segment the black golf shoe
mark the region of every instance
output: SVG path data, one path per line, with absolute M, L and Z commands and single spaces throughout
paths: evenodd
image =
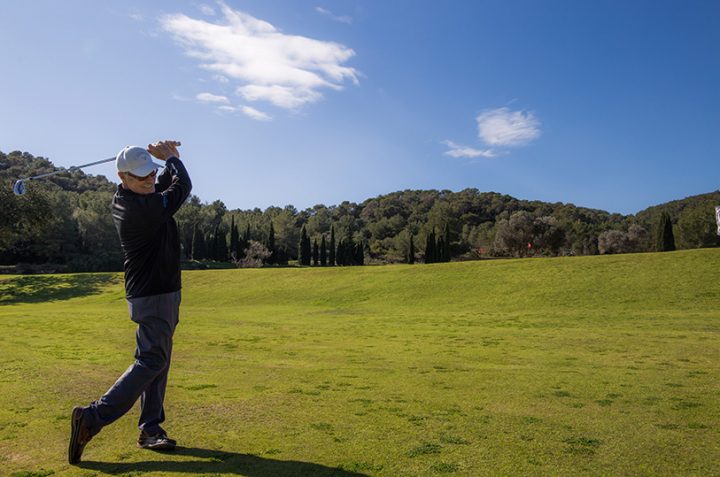
M 68 454 L 68 460 L 71 465 L 79 463 L 85 446 L 92 438 L 92 434 L 90 429 L 84 421 L 83 407 L 78 406 L 73 409 L 71 416 L 71 433 Z
M 170 451 L 175 449 L 177 442 L 173 439 L 171 439 L 163 432 L 152 435 L 149 434 L 144 431 L 141 431 L 138 441 L 138 447 L 151 450 Z

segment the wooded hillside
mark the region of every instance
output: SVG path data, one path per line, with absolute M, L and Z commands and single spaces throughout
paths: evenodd
M 720 192 L 707 193 L 651 207 L 634 215 L 625 216 L 568 204 L 521 200 L 501 193 L 466 189 L 458 192 L 431 190 L 404 190 L 372 198 L 359 204 L 346 201 L 338 205 L 319 205 L 300 211 L 291 205 L 249 210 L 229 210 L 220 199 L 206 204 L 193 195 L 176 216 L 183 243 L 183 253 L 187 259 L 241 262 L 249 248 L 254 258 L 264 264 L 283 264 L 299 258 L 302 264 L 354 264 L 466 260 L 488 257 L 577 255 L 656 251 L 662 213 L 670 217 L 672 241 L 677 249 L 719 246 L 713 207 L 720 204 Z M 69 271 L 121 270 L 122 256 L 109 210 L 110 199 L 117 186 L 102 176 L 89 175 L 81 171 L 68 172 L 29 183 L 25 196 L 14 196 L 11 188 L 16 179 L 55 170 L 50 160 L 16 151 L 8 154 L 0 153 L 0 265 L 46 264 L 45 269 Z M 307 239 L 301 242 L 303 227 Z

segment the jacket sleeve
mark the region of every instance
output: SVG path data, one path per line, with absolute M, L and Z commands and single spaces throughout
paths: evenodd
M 158 223 L 162 223 L 170 219 L 179 209 L 190 195 L 192 187 L 191 181 L 186 169 L 180 159 L 171 156 L 166 162 L 166 166 L 158 182 L 165 180 L 164 175 L 168 173 L 169 179 L 169 184 L 166 188 L 162 189 L 163 184 L 159 184 L 161 189 L 150 195 L 147 199 L 148 219 Z
M 162 172 L 158 175 L 157 179 L 156 188 L 156 192 L 164 192 L 171 184 L 173 175 L 169 166 L 168 168 L 166 163 L 166 167 L 164 167 Z

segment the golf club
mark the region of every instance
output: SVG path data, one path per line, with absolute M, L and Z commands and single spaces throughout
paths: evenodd
M 50 176 L 64 172 L 69 172 L 91 166 L 110 162 L 115 161 L 116 157 L 106 159 L 86 164 L 77 166 L 73 166 L 68 169 L 62 168 L 56 171 L 51 172 L 38 175 L 17 180 L 13 187 L 13 192 L 17 195 L 23 195 L 25 192 L 25 186 L 24 181 L 34 180 Z

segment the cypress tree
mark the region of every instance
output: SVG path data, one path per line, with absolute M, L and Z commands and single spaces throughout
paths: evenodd
M 319 264 L 319 246 L 316 237 L 313 241 L 312 257 L 314 266 L 318 266 Z
M 248 222 L 246 226 L 246 228 L 245 232 L 243 236 L 243 239 L 246 247 L 248 246 L 251 239 L 250 227 L 250 223 Z
M 214 247 L 214 259 L 218 261 L 227 261 L 228 250 L 227 246 L 227 242 L 225 233 L 221 230 L 219 225 L 215 228 Z
M 414 264 L 415 262 L 415 252 L 414 241 L 412 233 L 410 233 L 409 250 L 407 259 L 407 263 L 410 264 Z
M 303 225 L 301 231 L 301 236 L 299 246 L 298 254 L 298 258 L 300 265 L 310 265 L 311 259 L 310 241 L 307 235 L 305 225 Z
M 231 258 L 237 259 L 237 250 L 238 240 L 237 231 L 234 220 L 234 215 L 231 216 L 230 239 L 230 254 Z
M 278 257 L 276 263 L 280 265 L 287 265 L 288 261 L 288 253 L 286 247 L 283 246 L 283 247 L 279 249 L 277 253 Z
M 442 251 L 442 262 L 450 262 L 450 234 L 449 225 L 446 223 L 444 231 L 444 237 Z
M 193 260 L 201 260 L 206 258 L 206 246 L 203 233 L 198 224 L 196 224 L 193 231 L 192 248 L 192 256 Z
M 267 258 L 267 263 L 272 264 L 277 263 L 277 256 L 275 248 L 275 233 L 273 223 L 271 219 L 267 245 L 268 251 L 272 254 Z
M 425 256 L 425 263 L 435 263 L 435 246 L 436 248 L 434 228 L 433 231 L 429 233 L 426 237 Z
M 364 243 L 362 239 L 361 239 L 357 245 L 356 248 L 355 259 L 356 265 L 364 266 Z
M 345 265 L 345 247 L 344 240 L 342 239 L 341 238 L 338 244 L 335 258 L 337 265 L 340 266 Z
M 355 246 L 350 229 L 348 227 L 347 235 L 343 242 L 343 261 L 344 261 L 343 265 L 347 265 L 349 266 L 356 265 L 356 259 L 355 255 L 356 251 Z
M 240 259 L 244 258 L 245 254 L 244 252 L 247 247 L 247 245 L 244 240 L 239 233 L 238 227 L 236 224 L 234 228 L 234 232 L 236 239 L 235 243 L 235 247 L 232 252 L 235 254 L 236 260 L 240 260 Z
M 325 236 L 323 235 L 322 234 L 320 249 L 320 265 L 322 266 L 326 266 L 327 264 L 327 252 L 326 248 L 327 248 Z
M 676 250 L 672 225 L 671 218 L 668 212 L 663 212 L 661 215 L 657 230 L 656 241 L 656 251 L 672 251 Z
M 436 262 L 443 262 L 444 260 L 443 254 L 444 246 L 444 241 L 442 237 L 438 237 L 435 249 L 436 257 Z
M 330 239 L 328 263 L 330 266 L 334 266 L 336 263 L 336 245 L 334 225 L 331 225 L 331 237 Z

